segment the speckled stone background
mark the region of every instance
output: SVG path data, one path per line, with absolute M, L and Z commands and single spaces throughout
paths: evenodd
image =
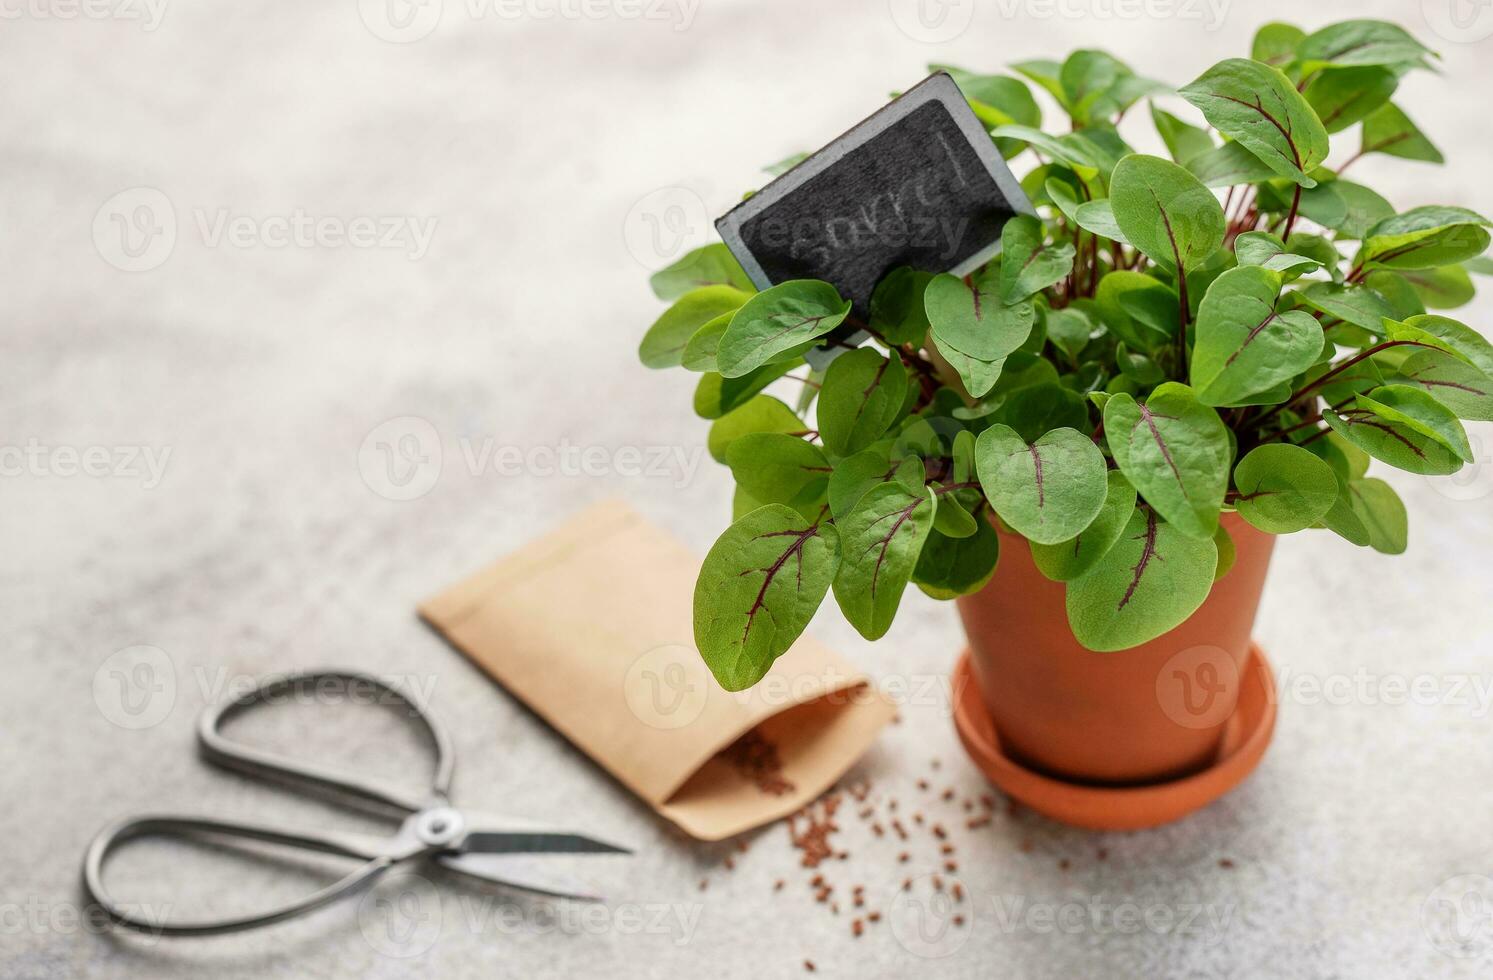
M 940 684 L 961 644 L 953 610 L 913 593 L 889 636 L 873 647 L 828 614 L 813 630 L 888 684 L 904 684 L 903 716 L 857 767 L 883 812 L 889 798 L 950 826 L 966 903 L 951 910 L 926 881 L 899 902 L 899 882 L 939 866 L 932 838 L 876 839 L 846 804 L 837 917 L 813 899 L 781 824 L 750 836 L 747 853 L 691 844 L 652 815 L 416 621 L 414 603 L 592 500 L 619 494 L 703 551 L 725 524 L 729 476 L 702 456 L 706 426 L 688 412 L 692 379 L 636 366 L 636 340 L 658 309 L 645 278 L 761 177 L 757 167 L 828 140 L 941 60 L 983 68 L 1101 43 L 1149 73 L 1181 84 L 1279 16 L 1315 25 L 1362 12 L 1400 19 L 1444 53 L 1443 74 L 1408 78 L 1401 99 L 1451 158 L 1445 168 L 1370 158 L 1354 168 L 1401 206 L 1455 202 L 1490 212 L 1488 94 L 1493 85 L 1493 11 L 1448 0 L 1388 3 L 1014 2 L 917 4 L 647 0 L 586 6 L 446 0 L 314 3 L 31 0 L 5 5 L 0 40 L 3 429 L 0 560 L 0 973 L 7 977 L 795 976 L 809 957 L 824 977 L 1486 977 L 1493 969 L 1493 880 L 1493 851 L 1493 638 L 1489 428 L 1474 429 L 1480 461 L 1452 480 L 1391 476 L 1413 514 L 1410 551 L 1393 560 L 1311 533 L 1280 546 L 1257 629 L 1283 680 L 1278 735 L 1258 774 L 1228 798 L 1180 824 L 1148 833 L 1092 835 L 1001 808 L 989 827 L 965 831 L 960 802 L 985 790 L 956 741 Z M 201 708 L 250 677 L 332 662 L 413 678 L 457 733 L 459 802 L 580 824 L 639 847 L 633 860 L 592 863 L 610 901 L 582 916 L 426 871 L 273 930 L 229 939 L 156 941 L 93 929 L 78 884 L 83 847 L 109 819 L 149 808 L 358 827 L 364 819 L 210 769 L 193 756 L 193 721 Z M 120 893 L 179 910 L 249 908 L 307 885 L 317 871 L 141 844 L 117 868 Z M 397 717 L 348 705 L 292 705 L 244 723 L 244 737 L 394 774 L 419 771 L 425 755 Z M 882 920 L 852 939 L 848 891 L 857 883 Z M 1138 147 L 1156 146 L 1140 112 L 1128 130 Z M 1463 312 L 1486 330 L 1489 302 Z

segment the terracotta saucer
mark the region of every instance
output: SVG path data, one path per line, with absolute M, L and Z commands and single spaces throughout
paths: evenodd
M 1217 759 L 1209 768 L 1182 778 L 1154 784 L 1117 787 L 1067 782 L 1032 770 L 1006 757 L 974 680 L 968 648 L 963 652 L 955 669 L 952 688 L 956 694 L 954 720 L 962 743 L 983 773 L 1004 792 L 1034 810 L 1063 823 L 1096 830 L 1127 830 L 1151 827 L 1175 821 L 1222 796 L 1254 771 L 1273 735 L 1276 716 L 1276 689 L 1272 670 L 1261 648 L 1252 644 L 1236 711 L 1227 723 Z

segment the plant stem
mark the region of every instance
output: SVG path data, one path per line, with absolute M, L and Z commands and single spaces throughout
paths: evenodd
M 1394 340 L 1375 345 L 1350 358 L 1299 390 L 1288 399 L 1286 404 L 1295 401 L 1303 395 L 1320 387 L 1333 377 L 1376 353 L 1398 346 L 1410 345 L 1435 349 L 1433 346 L 1416 341 L 1404 340 Z

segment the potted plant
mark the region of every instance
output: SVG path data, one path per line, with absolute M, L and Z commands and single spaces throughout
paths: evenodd
M 642 340 L 643 363 L 702 371 L 693 407 L 712 422 L 707 447 L 737 480 L 732 523 L 705 558 L 695 594 L 696 644 L 721 686 L 734 691 L 753 685 L 794 641 L 831 590 L 848 622 L 871 640 L 886 634 L 907 585 L 958 603 L 971 643 L 977 687 L 1007 755 L 1041 776 L 1080 785 L 1146 785 L 1182 780 L 1216 762 L 1239 685 L 1200 723 L 1180 722 L 1158 696 L 1157 676 L 1180 656 L 1207 649 L 1238 674 L 1251 658 L 1249 636 L 1274 536 L 1319 527 L 1386 554 L 1406 548 L 1406 511 L 1388 484 L 1367 474 L 1371 459 L 1417 474 L 1450 474 L 1474 458 L 1460 419 L 1493 420 L 1493 344 L 1439 310 L 1467 303 L 1474 291 L 1469 272 L 1489 273 L 1487 219 L 1459 206 L 1398 207 L 1344 172 L 1365 154 L 1436 163 L 1442 156 L 1393 99 L 1399 79 L 1436 56 L 1397 25 L 1357 19 L 1309 33 L 1282 23 L 1260 29 L 1249 57 L 1223 60 L 1177 91 L 1193 121 L 1156 104 L 1171 91 L 1101 51 L 1079 50 L 1063 61 L 1027 61 L 996 77 L 947 68 L 1006 159 L 1032 161 L 1020 183 L 1037 210 L 1005 224 L 1000 255 L 966 277 L 900 268 L 885 275 L 860 323 L 831 283 L 796 279 L 756 292 L 723 244 L 707 245 L 652 278 L 658 296 L 674 302 Z M 1142 99 L 1169 158 L 1134 151 L 1127 141 Z M 844 346 L 847 323 L 871 338 L 814 371 L 802 357 L 815 344 Z M 1067 117 L 1047 133 L 1027 81 L 1046 92 Z M 1330 169 L 1331 136 L 1357 128 L 1357 150 Z

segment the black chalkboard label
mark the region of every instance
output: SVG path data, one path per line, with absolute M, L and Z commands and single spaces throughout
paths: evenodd
M 1015 214 L 1033 212 L 1030 203 L 951 77 L 943 72 L 932 75 L 787 172 L 715 222 L 720 235 L 759 290 L 790 279 L 813 278 L 830 282 L 865 317 L 873 287 L 893 268 L 904 265 L 925 271 L 966 273 L 998 252 L 1002 227 Z

